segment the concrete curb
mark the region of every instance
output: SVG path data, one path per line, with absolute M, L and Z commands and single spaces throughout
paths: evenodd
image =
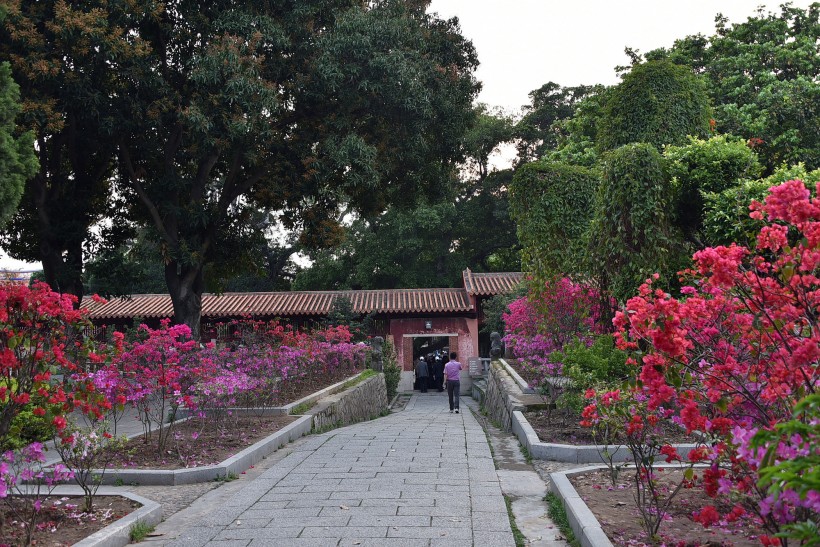
M 507 372 L 519 387 L 523 393 L 528 394 L 533 394 L 537 392 L 532 388 L 529 385 L 503 358 L 499 358 L 498 360 Z
M 100 475 L 102 484 L 111 485 L 117 484 L 162 485 L 168 486 L 206 482 L 233 474 L 237 475 L 244 471 L 287 443 L 310 433 L 313 416 L 307 415 L 299 418 L 285 427 L 218 464 L 177 470 L 135 469 L 108 469 L 103 473 L 101 469 L 93 471 Z
M 313 419 L 313 415 L 304 415 L 285 427 L 218 464 L 175 470 L 133 469 L 124 469 L 118 468 L 93 471 L 101 477 L 101 484 L 107 485 L 124 484 L 155 485 L 165 485 L 169 486 L 207 482 L 223 477 L 240 474 L 286 444 L 311 432 Z M 359 373 L 287 405 L 268 409 L 262 414 L 271 415 L 289 415 L 294 408 L 301 404 L 311 404 L 329 395 L 341 392 L 345 384 L 363 374 Z M 240 413 L 259 413 L 261 409 L 233 409 Z
M 284 414 L 290 414 L 293 409 L 294 408 L 302 404 L 312 404 L 320 399 L 338 392 L 342 390 L 343 386 L 348 382 L 356 378 L 362 374 L 361 372 L 357 374 L 303 398 L 282 407 L 276 407 L 285 411 Z
M 115 522 L 76 543 L 71 547 L 122 547 L 130 543 L 130 530 L 135 523 L 141 522 L 154 527 L 162 521 L 163 512 L 160 504 L 136 494 L 119 490 L 101 488 L 97 491 L 96 496 L 118 496 L 139 502 L 142 506 Z M 84 492 L 77 486 L 59 486 L 52 492 L 52 496 L 82 496 Z
M 569 480 L 568 476 L 586 473 L 603 468 L 605 466 L 591 466 L 564 472 L 550 473 L 550 490 L 560 498 L 565 509 L 570 526 L 582 547 L 614 547 L 597 520 L 586 504 L 580 497 L 574 487 Z
M 527 448 L 531 457 L 535 459 L 584 464 L 602 464 L 601 452 L 608 447 L 604 445 L 571 445 L 542 442 L 522 412 L 514 411 L 512 417 L 512 433 L 517 436 L 521 444 Z M 613 455 L 613 461 L 620 463 L 631 461 L 633 456 L 625 446 L 618 446 Z M 697 447 L 697 444 L 673 444 L 679 453 L 684 454 Z

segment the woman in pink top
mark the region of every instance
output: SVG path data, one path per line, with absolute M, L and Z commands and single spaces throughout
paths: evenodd
M 450 413 L 459 413 L 460 372 L 463 368 L 462 364 L 456 360 L 457 356 L 455 351 L 450 354 L 450 361 L 445 365 L 444 370 L 447 385 L 447 389 L 450 411 Z

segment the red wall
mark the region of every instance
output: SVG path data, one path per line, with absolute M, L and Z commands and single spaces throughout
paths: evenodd
M 477 319 L 465 318 L 430 318 L 408 319 L 390 319 L 390 333 L 394 338 L 398 360 L 403 370 L 408 371 L 413 370 L 412 355 L 412 338 L 403 336 L 410 334 L 422 334 L 432 336 L 442 336 L 446 334 L 457 334 L 457 341 L 451 337 L 450 350 L 458 352 L 458 360 L 466 366 L 468 357 L 478 356 L 478 332 Z M 425 329 L 425 321 L 432 321 L 432 329 Z

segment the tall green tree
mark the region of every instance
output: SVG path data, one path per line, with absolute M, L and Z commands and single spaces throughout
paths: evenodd
M 6 223 L 16 210 L 22 196 L 26 180 L 35 174 L 37 167 L 37 162 L 33 142 L 33 135 L 30 131 L 17 136 L 15 120 L 21 109 L 19 102 L 19 88 L 12 78 L 9 64 L 4 62 L 0 64 L 0 228 Z
M 85 252 L 99 245 L 99 239 L 89 228 L 119 209 L 114 203 L 111 180 L 115 170 L 116 135 L 123 127 L 121 116 L 124 111 L 120 102 L 125 96 L 119 74 L 123 67 L 144 53 L 144 45 L 133 29 L 131 12 L 146 9 L 138 0 L 127 3 L 92 0 L 72 2 L 53 0 L 26 2 L 8 0 L 1 4 L 6 16 L 0 26 L 0 60 L 9 62 L 20 89 L 23 111 L 19 118 L 21 126 L 35 135 L 39 169 L 27 183 L 19 209 L 0 236 L 1 245 L 12 257 L 33 262 L 42 262 L 45 281 L 54 289 L 81 297 L 83 293 L 82 273 Z M 116 234 L 126 224 L 114 220 L 109 231 Z
M 564 163 L 542 161 L 527 164 L 516 170 L 510 189 L 510 200 L 512 213 L 517 225 L 518 235 L 522 248 L 522 261 L 525 269 L 540 279 L 549 279 L 555 276 L 576 275 L 583 272 L 582 266 L 586 249 L 586 236 L 594 209 L 596 192 L 600 183 L 600 174 L 596 170 Z
M 245 224 L 251 206 L 279 210 L 288 227 L 301 231 L 301 243 L 312 248 L 338 240 L 342 232 L 337 220 L 340 209 L 372 214 L 394 203 L 410 206 L 422 196 L 435 197 L 439 189 L 435 184 L 459 158 L 459 141 L 473 116 L 470 106 L 479 86 L 472 75 L 478 63 L 472 45 L 460 36 L 457 20 L 444 21 L 425 13 L 425 1 L 298 0 L 286 4 L 221 1 L 204 4 L 190 0 L 168 1 L 159 12 L 144 12 L 135 28 L 148 45 L 149 55 L 132 71 L 119 74 L 128 81 L 128 122 L 118 143 L 122 168 L 129 190 L 160 237 L 165 279 L 174 305 L 175 321 L 188 324 L 197 335 L 207 266 L 239 263 L 237 253 L 253 247 L 246 242 L 255 235 L 255 227 Z
M 687 254 L 673 220 L 671 184 L 662 157 L 655 147 L 647 143 L 633 143 L 611 151 L 604 155 L 602 181 L 597 193 L 594 217 L 590 225 L 589 245 L 590 271 L 602 290 L 622 303 L 632 296 L 643 281 L 655 273 L 660 273 L 666 286 L 673 284 L 675 274 L 685 262 Z
M 705 77 L 713 104 L 717 131 L 744 137 L 754 146 L 769 173 L 783 164 L 804 163 L 808 169 L 820 168 L 820 133 L 816 128 L 820 110 L 820 83 L 817 78 L 820 68 L 820 3 L 814 2 L 807 8 L 799 8 L 787 3 L 781 6 L 779 12 L 766 12 L 761 8 L 743 22 L 733 23 L 720 14 L 716 17 L 715 33 L 710 36 L 696 35 L 677 40 L 671 48 L 654 50 L 646 54 L 647 59 L 667 59 L 686 66 Z
M 518 165 L 541 159 L 547 153 L 557 148 L 561 134 L 557 124 L 572 117 L 579 103 L 598 91 L 598 86 L 591 86 L 563 87 L 554 82 L 548 82 L 539 88 L 530 92 L 530 104 L 523 107 L 523 116 L 515 126 L 516 148 L 518 153 L 517 160 Z
M 652 61 L 635 65 L 611 91 L 607 99 L 596 137 L 596 145 L 599 151 L 611 150 L 630 143 L 639 142 L 650 143 L 659 149 L 666 144 L 684 144 L 688 136 L 705 137 L 709 133 L 711 112 L 705 83 L 687 68 L 667 61 Z

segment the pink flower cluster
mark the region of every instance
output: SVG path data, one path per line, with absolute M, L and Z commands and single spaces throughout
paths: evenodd
M 551 360 L 550 355 L 574 340 L 578 339 L 591 344 L 591 335 L 598 332 L 598 320 L 600 316 L 600 298 L 596 290 L 565 277 L 544 283 L 543 288 L 513 302 L 508 307 L 508 312 L 501 315 L 505 325 L 505 342 L 515 356 L 538 378 L 561 374 L 562 364 Z

